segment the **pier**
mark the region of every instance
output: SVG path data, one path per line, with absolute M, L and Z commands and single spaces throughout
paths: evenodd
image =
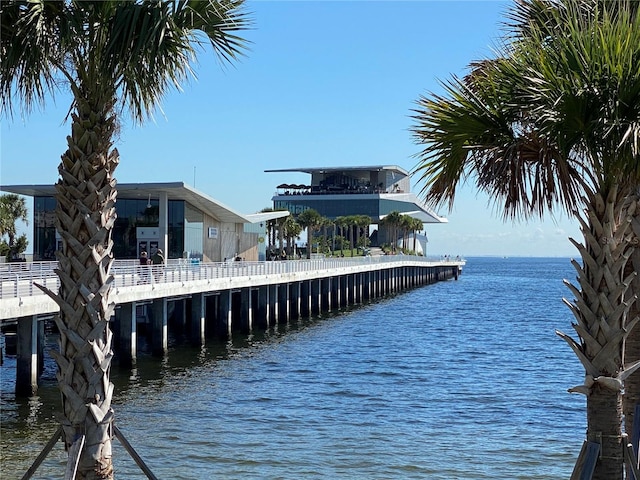
M 350 258 L 329 258 L 260 262 L 191 263 L 180 260 L 170 260 L 166 265 L 140 266 L 136 260 L 115 261 L 110 272 L 114 278 L 111 298 L 116 304 L 115 314 L 110 323 L 114 336 L 115 359 L 122 365 L 132 365 L 136 362 L 139 329 L 144 329 L 150 334 L 152 354 L 163 357 L 167 352 L 170 326 L 186 334 L 193 344 L 204 344 L 208 337 L 228 337 L 233 331 L 250 332 L 255 328 L 262 328 L 363 303 L 405 290 L 441 281 L 457 279 L 465 262 L 459 259 L 436 260 L 417 256 L 385 255 Z M 56 292 L 60 282 L 54 270 L 58 262 L 0 264 L 0 324 L 3 332 L 11 330 L 17 356 L 16 395 L 27 396 L 36 394 L 43 360 L 45 321 L 60 312 L 57 304 L 41 291 L 35 283 Z

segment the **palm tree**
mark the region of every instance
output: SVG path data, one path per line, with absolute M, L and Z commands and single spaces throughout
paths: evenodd
M 346 230 L 346 239 L 348 240 L 349 250 L 351 251 L 351 255 L 353 255 L 354 241 L 354 233 L 353 229 L 355 222 L 355 216 L 353 215 L 343 216 L 342 219 L 344 223 L 344 227 Z
M 297 221 L 303 228 L 307 229 L 308 248 L 307 249 L 307 259 L 311 259 L 311 253 L 314 233 L 322 226 L 323 217 L 314 209 L 307 209 L 297 216 Z
M 402 215 L 397 211 L 393 211 L 388 214 L 381 220 L 381 224 L 386 226 L 389 232 L 390 232 L 389 237 L 393 254 L 396 252 L 397 243 L 398 235 L 398 230 L 401 224 L 402 220 Z
M 367 246 L 369 238 L 368 237 L 368 232 L 371 221 L 370 217 L 367 215 L 356 215 L 354 219 L 356 231 L 356 248 L 361 247 L 363 248 L 363 254 L 364 250 Z M 362 237 L 362 242 L 361 239 L 361 235 Z
M 344 230 L 348 225 L 348 217 L 344 216 L 338 216 L 334 221 L 335 226 L 339 229 L 340 235 L 339 233 L 340 239 L 340 248 L 341 256 L 344 256 Z
M 640 17 L 632 1 L 609 2 L 574 0 L 521 0 L 511 9 L 509 31 L 501 57 L 472 64 L 472 72 L 463 80 L 454 78 L 444 85 L 446 94 L 420 98 L 414 116 L 413 136 L 426 147 L 419 153 L 422 192 L 431 205 L 453 204 L 458 184 L 471 178 L 480 190 L 488 192 L 506 218 L 515 220 L 552 212 L 559 207 L 579 220 L 585 242 L 570 239 L 580 253 L 582 264 L 572 261 L 580 288 L 566 282 L 576 300 L 566 302 L 577 321 L 573 326 L 580 341 L 558 331 L 575 353 L 585 369 L 585 383 L 569 390 L 587 395 L 587 439 L 602 444 L 593 479 L 621 479 L 623 474 L 621 439 L 623 381 L 640 366 L 625 360 L 624 342 L 638 320 L 627 316 L 631 301 L 626 292 L 633 276 L 626 276 L 624 269 L 631 251 L 629 217 L 637 212 L 637 202 L 629 201 L 640 181 L 638 142 L 640 135 L 640 76 L 636 75 L 640 52 Z
M 291 216 L 287 216 L 283 224 L 282 228 L 283 236 L 286 240 L 287 250 L 287 254 L 292 255 L 293 251 L 294 240 L 299 237 L 302 230 L 302 226 Z
M 276 246 L 277 238 L 280 238 L 280 251 L 282 251 L 284 239 L 284 232 L 283 228 L 289 217 L 280 217 L 278 218 L 267 220 L 266 227 L 267 225 L 268 250 L 271 251 Z M 280 208 L 274 209 L 270 207 L 266 207 L 259 212 L 263 213 L 279 211 L 286 211 L 286 209 Z
M 347 221 L 349 240 L 349 245 L 351 252 L 351 257 L 355 256 L 355 249 L 357 249 L 359 236 L 359 226 L 361 222 L 360 215 L 351 215 L 346 217 Z
M 415 218 L 413 218 L 411 228 L 413 235 L 413 250 L 414 254 L 417 254 L 417 233 L 423 230 L 424 226 L 423 221 L 419 219 Z M 422 254 L 426 256 L 426 252 L 422 252 L 424 253 Z
M 16 238 L 17 233 L 16 224 L 18 220 L 28 223 L 28 212 L 25 199 L 16 194 L 5 194 L 0 197 L 0 236 L 6 235 L 8 240 L 5 247 L 10 260 L 26 249 L 28 242 L 24 233 L 20 237 Z
M 413 229 L 413 219 L 411 216 L 402 214 L 401 219 L 400 227 L 402 230 L 402 247 L 404 251 L 408 250 L 408 244 L 409 234 Z
M 335 236 L 335 230 L 333 221 L 330 218 L 323 216 L 321 220 L 322 236 L 322 253 L 331 253 L 332 250 L 328 238 L 328 228 L 332 227 L 332 229 L 334 232 L 334 238 Z
M 54 355 L 58 365 L 58 381 L 62 396 L 64 441 L 67 449 L 84 437 L 76 478 L 113 478 L 110 440 L 113 418 L 111 404 L 114 385 L 110 382 L 111 338 L 108 322 L 114 310 L 110 295 L 113 278 L 109 271 L 113 260 L 111 234 L 115 219 L 116 184 L 114 171 L 119 162 L 118 152 L 113 146 L 113 139 L 125 110 L 138 122 L 142 122 L 156 107 L 172 86 L 178 87 L 191 72 L 198 48 L 209 44 L 222 63 L 234 61 L 245 48 L 245 41 L 236 34 L 250 24 L 247 14 L 242 11 L 243 0 L 197 1 L 148 1 L 108 0 L 97 2 L 33 0 L 4 0 L 0 6 L 0 90 L 3 113 L 12 115 L 15 99 L 27 112 L 57 92 L 62 84 L 68 86 L 73 98 L 70 108 L 71 132 L 58 169 L 59 177 L 56 187 L 56 227 L 62 238 L 62 248 L 57 254 L 61 286 L 57 294 L 48 292 L 61 308 L 57 323 L 61 337 L 60 353 Z

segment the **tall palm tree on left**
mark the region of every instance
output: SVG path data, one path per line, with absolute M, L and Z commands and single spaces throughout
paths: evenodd
M 0 6 L 0 93 L 2 114 L 11 117 L 16 108 L 27 113 L 58 93 L 62 84 L 73 94 L 70 107 L 71 131 L 58 170 L 56 189 L 56 227 L 62 238 L 62 248 L 57 253 L 60 287 L 58 293 L 48 292 L 59 306 L 60 353 L 54 355 L 58 365 L 58 382 L 62 397 L 64 442 L 67 449 L 84 438 L 76 475 L 78 479 L 113 479 L 111 440 L 113 416 L 111 405 L 113 385 L 110 381 L 111 335 L 108 322 L 115 308 L 109 297 L 113 279 L 110 270 L 113 259 L 111 234 L 115 219 L 116 185 L 114 171 L 119 162 L 119 154 L 113 146 L 113 138 L 125 113 L 140 123 L 151 114 L 172 87 L 178 87 L 190 76 L 198 52 L 209 43 L 221 64 L 233 62 L 246 50 L 247 42 L 238 34 L 252 23 L 244 7 L 244 0 L 160 1 L 3 0 Z

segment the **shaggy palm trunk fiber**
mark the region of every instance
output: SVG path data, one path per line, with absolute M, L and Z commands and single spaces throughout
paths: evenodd
M 601 445 L 601 453 L 596 464 L 593 480 L 623 480 L 622 419 L 622 382 L 619 376 L 624 369 L 624 343 L 627 333 L 627 321 L 629 305 L 625 298 L 631 276 L 624 279 L 624 270 L 629 253 L 626 249 L 625 236 L 630 228 L 625 216 L 621 215 L 623 203 L 618 187 L 612 186 L 605 197 L 594 194 L 586 201 L 586 219 L 580 219 L 585 244 L 580 244 L 572 240 L 582 257 L 582 266 L 573 261 L 578 277 L 579 289 L 566 282 L 575 296 L 575 303 L 567 302 L 577 321 L 573 326 L 580 338 L 580 344 L 559 332 L 560 336 L 571 346 L 585 368 L 586 375 L 584 384 L 570 389 L 571 392 L 582 393 L 587 396 L 587 440 Z
M 112 336 L 108 323 L 115 307 L 109 300 L 113 278 L 109 271 L 113 260 L 111 233 L 116 217 L 115 211 L 116 191 L 113 173 L 118 163 L 118 151 L 110 148 L 115 126 L 111 98 L 104 99 L 99 95 L 85 95 L 75 91 L 76 113 L 72 113 L 72 135 L 67 137 L 68 149 L 62 157 L 59 169 L 59 180 L 56 186 L 56 227 L 62 238 L 62 249 L 57 252 L 61 285 L 56 300 L 61 308 L 57 323 L 60 333 L 60 352 L 53 353 L 58 365 L 58 382 L 62 397 L 64 443 L 69 452 L 79 448 L 80 441 L 84 437 L 75 479 L 113 479 L 113 473 L 111 444 L 113 415 L 111 407 L 113 385 L 110 381 L 110 367 L 112 356 Z
M 628 197 L 627 213 L 631 221 L 631 234 L 630 245 L 631 255 L 625 269 L 625 276 L 632 277 L 631 286 L 627 296 L 630 304 L 629 318 L 634 319 L 640 317 L 640 303 L 637 298 L 640 293 L 640 254 L 639 242 L 640 238 L 640 187 L 635 187 L 633 194 Z M 624 383 L 623 410 L 625 421 L 625 430 L 628 434 L 630 441 L 633 434 L 635 419 L 635 408 L 640 402 L 640 372 L 636 371 L 627 378 Z M 625 343 L 625 362 L 632 362 L 640 360 L 640 328 L 636 326 L 630 330 Z

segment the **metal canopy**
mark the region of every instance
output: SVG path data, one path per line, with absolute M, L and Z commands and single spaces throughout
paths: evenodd
M 316 167 L 304 167 L 284 169 L 272 169 L 263 171 L 266 173 L 279 173 L 292 172 L 312 174 L 317 173 L 343 172 L 346 171 L 389 171 L 404 177 L 410 174 L 402 167 L 395 165 L 374 165 L 372 166 L 344 166 L 342 167 L 338 166 Z

